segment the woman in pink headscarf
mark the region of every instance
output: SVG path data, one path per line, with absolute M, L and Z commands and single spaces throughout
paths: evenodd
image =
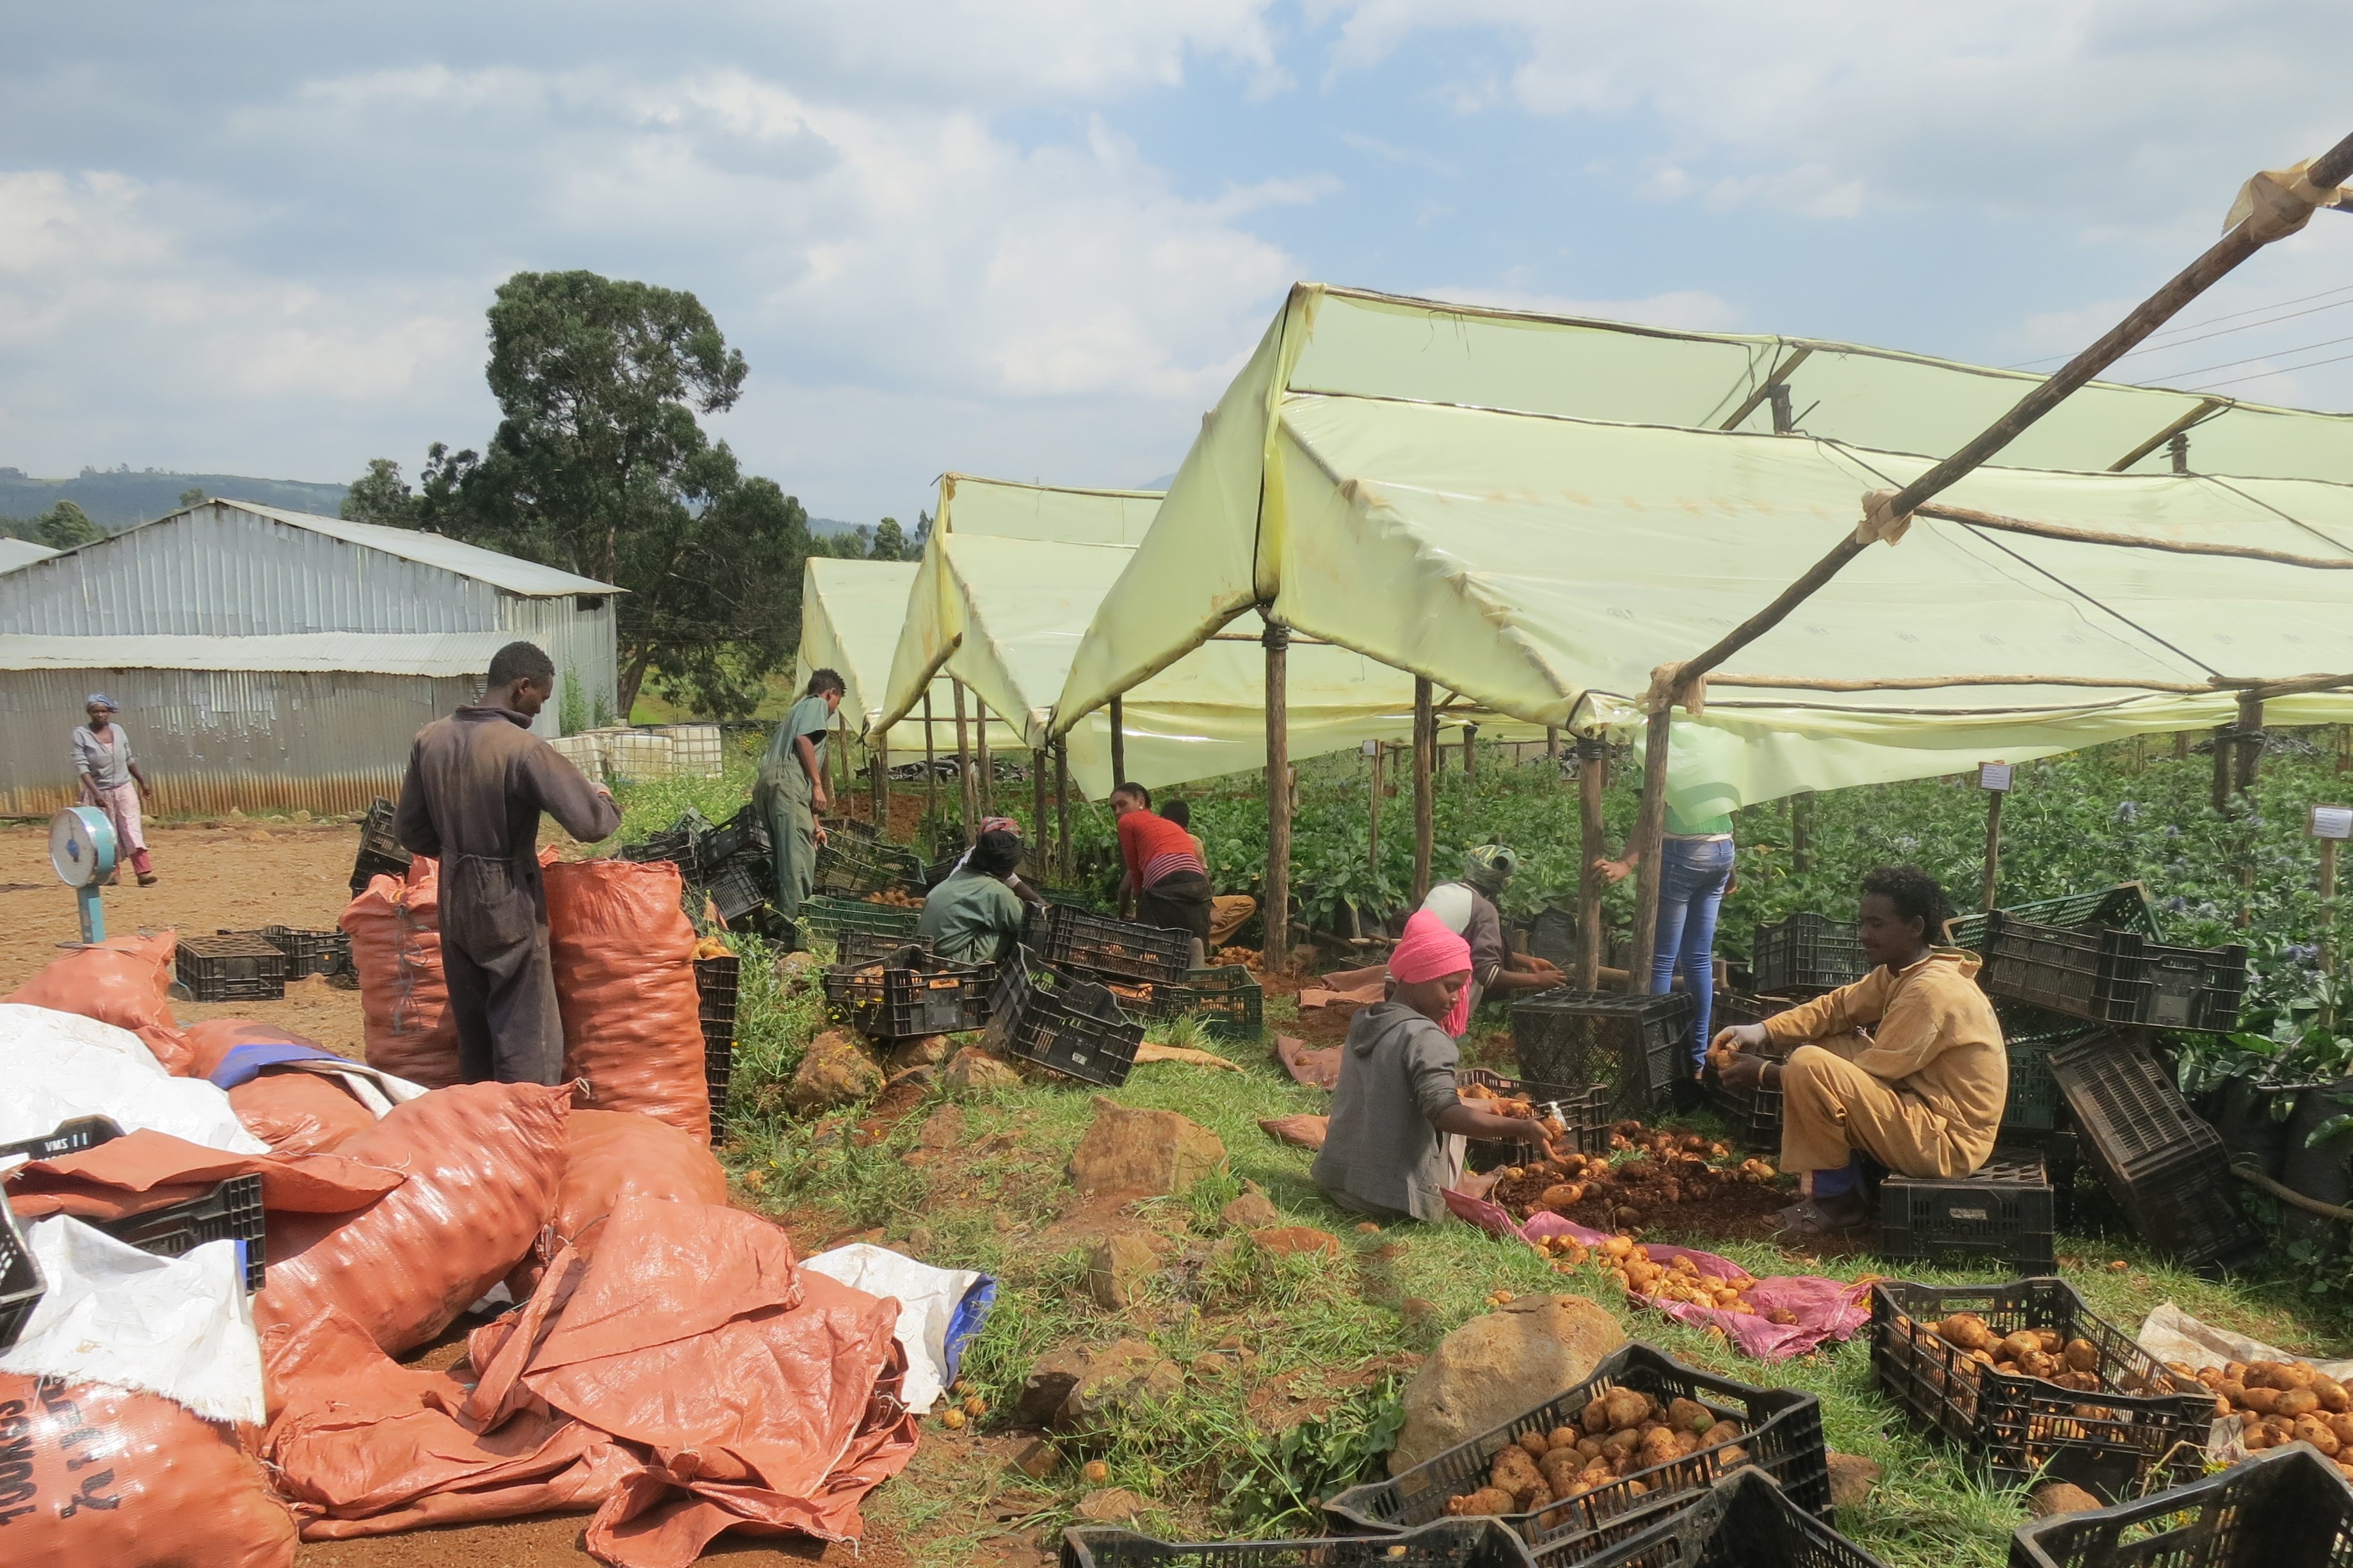
M 1486 1112 L 1461 1102 L 1455 1084 L 1458 1052 L 1454 1037 L 1467 1011 L 1472 959 L 1468 944 L 1428 910 L 1414 913 L 1388 964 L 1390 984 L 1387 1000 L 1359 1009 L 1351 1021 L 1325 1140 L 1310 1173 L 1325 1195 L 1343 1208 L 1377 1219 L 1440 1220 L 1448 1214 L 1441 1193 L 1456 1172 L 1447 1148 L 1450 1136 L 1543 1143 L 1545 1131 L 1535 1122 Z

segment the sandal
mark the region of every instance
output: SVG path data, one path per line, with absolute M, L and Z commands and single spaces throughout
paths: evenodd
M 153 873 L 142 873 L 137 875 L 137 884 L 142 888 L 152 887 L 157 884 L 160 879 L 159 875 Z
M 1774 1239 L 1782 1245 L 1801 1247 L 1836 1238 L 1868 1226 L 1868 1215 L 1861 1215 L 1849 1221 L 1828 1213 L 1812 1198 L 1806 1198 L 1773 1215 L 1776 1226 Z

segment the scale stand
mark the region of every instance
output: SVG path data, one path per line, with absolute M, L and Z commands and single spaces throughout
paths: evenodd
M 118 842 L 112 825 L 102 811 L 90 806 L 75 806 L 58 812 L 50 823 L 50 860 L 61 882 L 76 890 L 82 943 L 94 945 L 106 938 L 100 888 L 116 872 Z

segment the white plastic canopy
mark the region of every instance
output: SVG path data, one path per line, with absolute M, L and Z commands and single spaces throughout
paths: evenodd
M 1280 391 L 1246 372 L 1206 426 L 1142 547 L 1095 616 L 1056 708 L 1062 723 L 1175 661 L 1253 604 L 1302 633 L 1345 646 L 1532 724 L 1578 726 L 1630 721 L 1656 665 L 1689 658 L 1776 595 L 1857 524 L 1865 491 L 1901 487 L 1930 461 L 1809 437 L 1668 428 L 1366 396 Z M 2274 551 L 2281 559 L 2180 553 L 1918 517 L 1899 544 L 1873 548 L 1709 681 L 1704 719 L 1676 728 L 1682 766 L 1738 780 L 1739 799 L 1952 771 L 1979 757 L 2026 758 L 2134 732 L 2219 723 L 2235 711 L 2234 683 L 2352 671 L 2353 487 L 2323 479 L 2073 473 L 1982 468 L 1940 496 L 1938 505 L 2137 541 Z M 2353 717 L 2353 699 L 2339 690 L 2281 700 L 2271 711 L 2289 723 Z M 1904 689 L 1839 689 L 1861 681 L 1911 683 Z M 1262 446 L 1242 440 L 1265 406 Z
M 881 711 L 893 655 L 917 567 L 913 562 L 881 562 L 811 556 L 805 563 L 798 665 L 802 681 L 814 670 L 830 667 L 842 676 L 846 688 L 842 709 L 862 727 L 871 726 Z M 947 690 L 942 682 L 937 695 L 944 700 Z

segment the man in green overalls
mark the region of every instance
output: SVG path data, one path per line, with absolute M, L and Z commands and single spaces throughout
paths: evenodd
M 774 906 L 784 921 L 796 922 L 800 905 L 809 895 L 813 882 L 815 848 L 826 837 L 815 819 L 829 804 L 824 783 L 823 758 L 828 730 L 846 689 L 839 673 L 826 667 L 812 673 L 804 694 L 775 731 L 760 763 L 753 800 L 768 829 L 776 883 Z

